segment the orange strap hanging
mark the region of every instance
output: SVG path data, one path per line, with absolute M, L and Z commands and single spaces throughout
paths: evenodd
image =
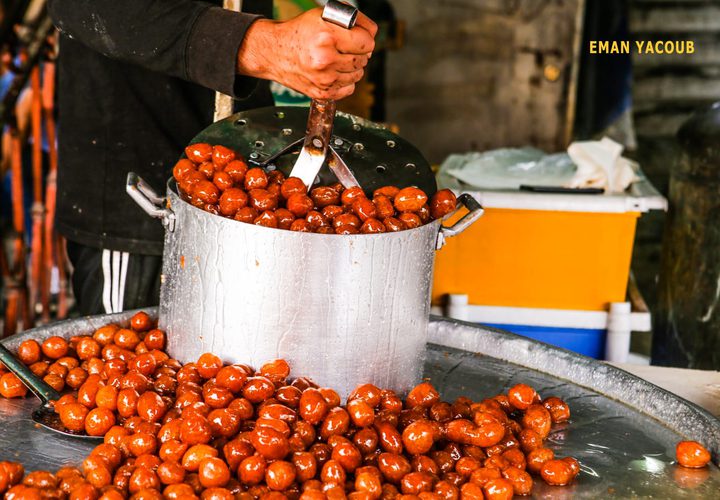
M 56 209 L 56 198 L 57 194 L 56 183 L 58 161 L 54 112 L 55 74 L 56 69 L 54 61 L 46 61 L 44 65 L 42 97 L 43 112 L 45 121 L 45 128 L 48 144 L 49 171 L 46 181 L 44 238 L 44 250 L 43 263 L 44 269 L 41 292 L 41 301 L 43 313 L 43 321 L 49 321 L 49 309 L 51 280 L 53 265 L 57 267 L 59 276 L 58 309 L 57 313 L 59 320 L 67 316 L 67 282 L 65 264 L 64 240 L 54 230 L 54 220 Z
M 42 185 L 42 104 L 40 70 L 37 65 L 31 72 L 31 129 L 33 142 L 32 147 L 32 171 L 33 193 L 32 218 L 32 235 L 30 261 L 30 294 L 31 310 L 33 310 L 38 301 L 42 284 L 43 231 L 44 213 Z
M 25 262 L 26 248 L 24 239 L 25 227 L 23 199 L 23 183 L 21 151 L 22 147 L 20 138 L 15 123 L 10 127 L 11 141 L 11 193 L 13 209 L 13 227 L 14 233 L 13 237 L 12 254 L 14 258 L 10 266 L 10 275 L 7 280 L 7 301 L 3 333 L 5 337 L 16 333 L 21 315 L 24 328 L 30 328 L 32 324 L 26 282 Z

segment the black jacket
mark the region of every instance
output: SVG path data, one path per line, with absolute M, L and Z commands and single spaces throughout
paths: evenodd
M 125 181 L 128 170 L 137 172 L 159 191 L 163 191 L 175 162 L 192 137 L 212 122 L 214 89 L 241 99 L 235 107 L 242 109 L 273 105 L 268 83 L 235 75 L 237 52 L 247 29 L 260 15 L 271 16 L 271 0 L 244 0 L 244 13 L 230 12 L 210 3 L 191 0 L 49 0 L 50 15 L 61 32 L 58 81 L 59 135 L 58 197 L 56 222 L 59 231 L 69 239 L 85 245 L 144 254 L 161 254 L 163 231 L 159 221 L 151 219 L 125 194 Z

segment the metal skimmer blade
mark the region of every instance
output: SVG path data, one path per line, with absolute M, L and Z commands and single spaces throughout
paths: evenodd
M 316 154 L 306 149 L 302 149 L 299 155 L 296 163 L 291 173 L 292 176 L 300 178 L 306 186 L 311 186 L 313 185 L 318 174 L 325 162 L 327 156 Z
M 92 436 L 88 435 L 84 432 L 78 431 L 73 431 L 66 428 L 62 423 L 58 414 L 50 406 L 42 405 L 32 412 L 32 418 L 36 423 L 50 430 L 70 437 L 99 442 L 103 441 L 103 436 Z
M 308 188 L 313 184 L 326 159 L 332 132 L 336 108 L 336 103 L 332 101 L 323 101 L 313 99 L 310 106 L 305 139 L 299 156 L 289 176 L 300 178 Z

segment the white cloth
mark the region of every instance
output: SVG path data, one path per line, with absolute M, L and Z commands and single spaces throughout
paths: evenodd
M 591 141 L 573 142 L 567 149 L 568 154 L 577 168 L 574 177 L 564 186 L 572 188 L 593 187 L 605 188 L 607 192 L 623 192 L 634 182 L 639 179 L 636 173 L 637 164 L 626 158 L 622 157 L 623 146 L 606 137 L 599 141 Z

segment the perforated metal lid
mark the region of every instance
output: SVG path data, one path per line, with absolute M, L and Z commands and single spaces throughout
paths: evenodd
M 437 189 L 436 181 L 429 164 L 416 147 L 384 127 L 353 115 L 337 112 L 335 119 L 331 147 L 347 165 L 369 197 L 375 189 L 388 185 L 394 185 L 399 187 L 416 186 L 431 196 Z M 224 145 L 243 155 L 251 166 L 261 166 L 269 171 L 278 169 L 288 176 L 295 163 L 304 139 L 308 113 L 307 108 L 297 107 L 270 107 L 241 112 L 213 124 L 198 134 L 192 141 Z M 325 162 L 316 181 L 321 185 L 327 185 L 339 181 Z

